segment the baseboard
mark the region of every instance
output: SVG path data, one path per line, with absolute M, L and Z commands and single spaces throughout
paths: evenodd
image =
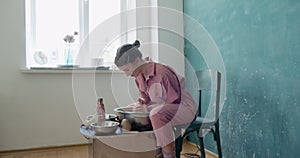
M 205 149 L 205 153 L 211 157 L 216 158 L 218 158 L 218 155 L 209 150 Z M 188 143 L 196 148 L 198 148 L 197 145 L 189 141 L 185 142 Z
M 59 149 L 64 148 L 73 148 L 77 147 L 86 146 L 90 144 L 88 143 L 81 143 L 83 144 L 78 144 L 62 145 L 54 146 L 42 147 L 30 148 L 22 149 L 10 150 L 0 151 L 0 157 L 6 155 L 8 155 L 14 153 L 18 153 L 31 152 L 35 152 L 35 151 L 37 152 L 51 150 Z
M 74 144 L 68 145 L 54 146 L 44 147 L 32 148 L 22 149 L 12 150 L 0 151 L 0 157 L 3 156 L 7 155 L 14 154 L 29 152 L 39 152 L 43 151 L 52 150 L 58 149 L 58 150 L 62 148 L 73 148 L 85 146 L 90 145 L 89 143 L 85 143 L 81 144 Z M 214 153 L 209 150 L 205 149 L 206 154 L 214 158 L 218 158 L 218 155 Z M 196 148 L 197 148 L 196 144 L 192 143 L 193 142 L 186 141 L 186 143 L 190 144 L 190 145 L 195 147 Z

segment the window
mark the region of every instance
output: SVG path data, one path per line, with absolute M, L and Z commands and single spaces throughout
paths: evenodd
M 88 35 L 100 24 L 111 17 L 120 13 L 125 10 L 134 8 L 135 4 L 134 0 L 111 0 L 107 1 L 93 0 L 26 0 L 26 65 L 28 68 L 35 67 L 55 67 L 75 64 L 75 60 L 77 56 L 78 51 Z M 125 34 L 126 38 L 122 37 L 118 38 L 112 41 L 107 41 L 107 37 L 103 36 L 100 36 L 102 43 L 95 43 L 106 47 L 101 56 L 98 54 L 87 54 L 88 58 L 92 62 L 94 58 L 104 58 L 104 65 L 112 65 L 116 49 L 120 46 L 121 43 L 129 42 L 133 42 L 136 37 L 135 31 L 131 31 Z M 120 28 L 114 31 L 126 30 L 126 24 L 121 23 L 125 21 L 126 17 L 122 16 L 122 22 L 120 17 Z M 92 66 L 91 63 L 86 63 L 78 66 Z M 68 39 L 63 39 L 68 36 Z

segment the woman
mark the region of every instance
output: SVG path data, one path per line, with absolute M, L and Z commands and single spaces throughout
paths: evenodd
M 181 125 L 189 123 L 194 119 L 197 109 L 196 105 L 190 94 L 186 91 L 183 77 L 177 75 L 175 71 L 168 66 L 158 63 L 146 61 L 142 59 L 142 55 L 139 50 L 140 42 L 136 41 L 132 44 L 125 44 L 118 48 L 114 63 L 121 70 L 125 72 L 126 76 L 131 76 L 135 78 L 135 81 L 139 91 L 140 97 L 138 100 L 141 105 L 137 108 L 143 109 L 146 107 L 150 112 L 150 118 L 154 132 L 156 137 L 157 145 L 161 147 L 165 158 L 175 158 L 175 138 L 173 130 L 173 127 L 177 125 Z

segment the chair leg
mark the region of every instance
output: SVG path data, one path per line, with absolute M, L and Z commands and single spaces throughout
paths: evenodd
M 199 140 L 199 144 L 200 148 L 201 158 L 205 158 L 206 157 L 205 152 L 204 145 L 203 136 L 199 136 L 198 138 Z
M 203 138 L 204 140 L 203 136 L 202 129 L 200 129 L 197 131 L 198 133 L 199 144 L 200 148 L 201 158 L 205 158 L 206 157 L 205 153 L 204 142 Z
M 222 158 L 221 144 L 220 137 L 219 127 L 217 123 L 215 131 L 216 139 L 218 154 L 219 158 Z
M 182 149 L 182 145 L 184 138 L 181 134 L 181 127 L 176 127 L 178 128 L 174 128 L 174 132 L 176 140 L 175 138 L 175 146 L 176 154 L 176 158 L 180 158 L 181 153 Z
M 178 136 L 175 141 L 176 156 L 176 158 L 180 158 L 180 155 L 182 150 L 182 146 L 183 138 L 180 136 Z

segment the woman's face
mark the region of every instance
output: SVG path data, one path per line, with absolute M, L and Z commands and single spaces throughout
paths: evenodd
M 118 67 L 122 72 L 123 70 L 128 78 L 128 76 L 132 76 L 132 75 L 134 71 L 137 67 L 135 64 L 131 63 L 128 63 L 122 66 Z

